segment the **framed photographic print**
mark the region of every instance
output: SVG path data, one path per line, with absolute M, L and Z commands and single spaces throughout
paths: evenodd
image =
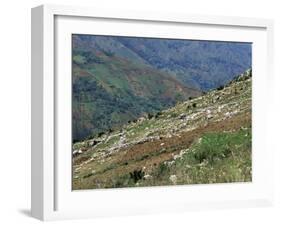
M 273 43 L 272 39 L 273 21 L 262 19 L 169 14 L 148 12 L 129 12 L 47 5 L 32 9 L 32 216 L 45 220 L 181 211 L 195 209 L 259 206 L 270 205 L 272 201 L 272 153 L 266 140 L 267 99 L 270 93 Z

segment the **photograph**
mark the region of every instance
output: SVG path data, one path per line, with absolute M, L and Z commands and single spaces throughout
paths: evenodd
M 83 34 L 72 34 L 72 134 L 72 173 L 72 190 L 118 188 L 226 183 L 243 183 L 252 181 L 252 42 L 235 42 L 220 40 L 199 40 L 150 37 L 135 37 Z

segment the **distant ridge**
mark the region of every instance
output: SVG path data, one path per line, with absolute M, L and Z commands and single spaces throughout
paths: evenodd
M 193 87 L 205 91 L 221 86 L 232 80 L 235 75 L 240 74 L 252 66 L 252 48 L 251 44 L 247 43 L 208 41 L 182 40 L 169 39 L 149 38 L 122 37 L 86 35 L 73 35 L 73 44 L 75 49 L 92 50 L 98 50 L 112 53 L 118 56 L 140 64 L 147 64 L 159 70 L 167 72 L 188 87 Z

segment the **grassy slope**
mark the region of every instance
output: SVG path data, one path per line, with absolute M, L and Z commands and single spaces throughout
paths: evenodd
M 135 123 L 131 123 L 125 126 L 120 130 L 105 134 L 86 141 L 74 144 L 74 152 L 79 152 L 73 159 L 73 189 L 80 189 L 122 187 L 182 184 L 211 183 L 251 181 L 251 79 L 246 72 L 245 74 L 222 90 L 215 90 L 195 99 L 181 103 L 150 118 L 141 118 Z

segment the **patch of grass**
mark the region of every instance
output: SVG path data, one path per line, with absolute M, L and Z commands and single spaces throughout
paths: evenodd
M 131 128 L 130 132 L 133 133 L 135 134 L 130 136 L 127 138 L 133 139 L 138 136 L 143 134 L 147 132 L 146 128 L 153 128 L 155 125 L 156 121 L 152 119 L 150 120 L 146 120 L 144 121 L 140 124 L 136 126 L 132 129 Z
M 159 178 L 163 177 L 163 176 L 168 174 L 170 172 L 170 168 L 163 162 L 162 163 L 161 162 L 157 168 L 154 173 L 155 177 L 155 178 Z
M 245 130 L 241 130 L 234 132 L 221 132 L 204 134 L 198 142 L 192 145 L 188 151 L 180 158 L 176 159 L 171 165 L 162 163 L 153 170 L 152 175 L 158 181 L 142 181 L 140 186 L 167 185 L 171 185 L 172 181 L 168 178 L 172 175 L 176 175 L 177 179 L 177 184 L 200 184 L 215 183 L 238 182 L 242 182 L 251 181 L 252 176 L 251 149 L 251 132 L 250 128 Z
M 106 142 L 104 141 L 101 143 L 100 144 L 98 147 L 100 149 L 104 149 L 108 147 L 109 147 L 121 139 L 120 138 L 119 136 L 114 136 L 112 137 Z
M 175 118 L 179 115 L 177 113 L 173 112 L 172 111 L 171 116 L 173 118 Z
M 201 163 L 201 162 L 206 161 L 213 162 L 216 160 L 227 157 L 230 153 L 231 151 L 230 146 L 231 148 L 231 143 L 235 143 L 237 138 L 231 134 L 224 133 L 220 134 L 214 134 L 208 134 L 204 136 L 203 137 L 200 143 L 195 147 L 197 150 L 194 154 L 194 158 Z
M 109 188 L 116 188 L 129 187 L 133 187 L 135 186 L 135 182 L 133 178 L 129 175 L 131 174 L 125 174 L 127 175 L 123 175 L 112 180 L 111 183 L 112 185 L 109 186 Z

